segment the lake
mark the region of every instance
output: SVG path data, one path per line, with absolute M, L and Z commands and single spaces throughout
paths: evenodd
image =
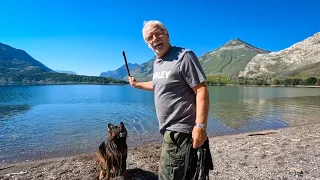
M 161 143 L 161 137 L 158 130 L 158 122 L 156 118 L 152 92 L 135 89 L 128 85 L 48 85 L 44 86 L 0 86 L 0 164 L 25 161 L 51 157 L 58 157 L 95 152 L 102 141 L 106 139 L 108 123 L 118 124 L 124 122 L 128 130 L 128 146 L 133 147 L 153 143 Z M 208 135 L 216 136 L 295 126 L 320 123 L 320 88 L 265 87 L 247 87 L 213 86 L 208 88 L 210 93 L 210 106 Z

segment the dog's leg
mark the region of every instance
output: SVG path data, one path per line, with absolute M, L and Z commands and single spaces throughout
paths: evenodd
M 106 163 L 102 160 L 99 159 L 100 171 L 99 176 L 99 180 L 103 180 L 106 174 Z
M 105 156 L 103 155 L 101 147 L 99 147 L 99 152 L 97 154 L 100 168 L 99 179 L 99 180 L 103 180 L 104 176 L 105 178 L 106 172 L 105 172 L 106 170 L 106 165 L 107 167 Z
M 99 165 L 100 163 L 100 169 L 99 180 L 103 180 L 106 175 L 106 163 L 104 159 L 100 159 Z
M 106 167 L 106 177 L 105 175 L 106 179 L 107 180 L 111 179 L 110 178 L 110 174 L 111 176 L 110 172 L 111 168 L 110 167 L 110 163 L 107 162 Z
M 124 180 L 127 180 L 126 169 L 125 165 L 122 165 L 121 169 L 122 173 L 121 175 L 123 176 Z
M 127 178 L 126 165 L 127 153 L 125 152 L 123 157 L 122 158 L 122 166 L 121 164 L 122 167 L 121 168 L 123 175 L 124 180 L 127 180 Z
M 105 175 L 105 173 L 102 169 L 101 171 L 100 169 L 99 180 L 103 180 Z

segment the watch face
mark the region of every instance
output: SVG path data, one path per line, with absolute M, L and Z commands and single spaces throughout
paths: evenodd
M 207 125 L 205 124 L 203 124 L 202 127 L 205 131 L 207 129 Z
M 197 124 L 197 126 L 205 130 L 207 129 L 207 124 Z

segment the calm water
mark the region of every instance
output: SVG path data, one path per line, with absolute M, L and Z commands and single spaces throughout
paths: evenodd
M 95 152 L 100 142 L 106 138 L 108 122 L 118 124 L 123 120 L 129 132 L 128 143 L 131 147 L 149 143 L 161 143 L 161 137 L 158 131 L 158 124 L 154 108 L 153 93 L 136 89 L 126 85 L 54 85 L 50 86 L 0 86 L 0 164 L 50 157 L 58 157 L 91 152 Z M 320 123 L 320 88 L 282 88 L 260 87 L 209 87 L 210 93 L 210 101 L 209 134 L 213 136 L 292 126 Z

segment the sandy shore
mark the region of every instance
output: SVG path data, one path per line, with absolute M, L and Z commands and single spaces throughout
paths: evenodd
M 276 179 L 282 180 L 287 179 L 320 179 L 320 124 L 295 127 L 259 132 L 225 136 L 215 137 L 210 138 L 210 146 L 214 161 L 215 169 L 210 172 L 210 179 L 220 180 L 247 179 Z M 87 154 L 78 156 L 63 158 L 50 159 L 38 161 L 8 165 L 4 165 L 0 167 L 0 179 L 8 180 L 12 179 L 16 180 L 21 179 L 81 179 L 85 180 L 96 179 L 98 172 L 96 158 L 94 154 Z M 127 163 L 129 179 L 157 179 L 157 173 L 160 151 L 160 145 L 151 145 L 143 147 L 129 149 L 129 153 Z

